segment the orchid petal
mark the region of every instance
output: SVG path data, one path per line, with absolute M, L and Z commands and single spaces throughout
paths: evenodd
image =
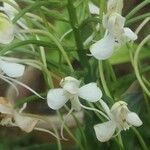
M 13 111 L 11 107 L 3 105 L 4 104 L 0 104 L 0 113 L 5 114 L 13 114 Z
M 4 61 L 1 60 L 0 62 L 0 66 L 2 70 L 7 76 L 16 78 L 22 76 L 24 72 L 25 68 L 25 66 L 24 65 L 12 62 L 8 62 Z
M 89 2 L 88 6 L 89 4 L 89 10 L 91 14 L 97 14 L 98 16 L 99 12 L 99 8 L 94 4 L 90 2 Z
M 134 41 L 138 38 L 136 34 L 130 29 L 126 27 L 124 29 L 124 35 L 129 39 Z
M 65 103 L 70 99 L 65 95 L 66 93 L 65 94 L 66 91 L 64 89 L 60 88 L 56 89 L 53 89 L 49 90 L 47 96 L 47 100 L 48 106 L 52 109 L 56 110 L 61 108 L 61 106 L 62 108 L 64 104 L 65 106 Z
M 25 116 L 21 116 L 20 114 L 16 113 L 14 116 L 15 124 L 19 127 L 24 131 L 28 133 L 32 131 L 36 125 L 38 121 L 37 119 Z
M 100 60 L 104 60 L 108 58 L 112 55 L 113 51 L 113 50 L 115 46 L 116 45 L 115 40 L 112 36 L 108 35 L 107 36 L 98 41 L 90 47 L 90 51 L 93 56 L 97 59 Z
M 91 102 L 95 102 L 101 99 L 102 95 L 102 93 L 99 87 L 98 88 L 96 83 L 90 83 L 88 84 L 87 84 L 83 86 L 80 88 L 79 87 L 78 96 L 86 100 Z
M 134 126 L 138 126 L 137 127 L 142 125 L 142 121 L 141 120 L 137 114 L 133 112 L 132 112 L 128 113 L 128 114 L 126 119 L 128 123 Z
M 9 19 L 5 14 L 1 13 L 0 14 L 0 43 L 5 44 L 7 44 L 11 42 L 14 38 L 14 29 L 13 25 Z
M 112 121 L 107 121 L 109 122 L 105 122 L 100 124 L 95 125 L 94 128 L 96 135 L 97 139 L 102 142 L 106 142 L 107 141 L 112 137 L 114 133 L 116 128 L 116 124 Z

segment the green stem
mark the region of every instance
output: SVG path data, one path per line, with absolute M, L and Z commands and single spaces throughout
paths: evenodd
M 86 137 L 82 128 L 83 128 L 82 125 L 75 115 L 72 113 L 71 112 L 72 117 L 73 117 L 80 132 L 83 138 L 84 144 L 85 149 L 88 149 L 88 145 Z M 65 108 L 68 112 L 70 110 L 65 104 Z
M 64 124 L 64 127 L 67 132 L 78 145 L 80 148 L 80 150 L 84 150 L 84 149 L 81 143 L 80 144 L 80 140 L 79 142 L 78 140 L 71 132 L 68 127 Z M 62 118 L 62 116 L 58 110 L 57 113 L 60 119 L 63 121 Z
M 138 27 L 135 32 L 137 35 L 145 25 L 150 21 L 150 17 L 147 17 L 147 18 L 143 20 L 143 21 Z
M 78 22 L 76 12 L 74 7 L 73 2 L 72 0 L 68 0 L 68 4 L 67 7 L 70 19 L 70 23 L 72 27 L 74 33 L 75 41 L 76 43 L 78 56 L 80 61 L 83 68 L 87 68 L 90 69 L 90 67 L 86 54 L 86 52 L 85 52 L 82 40 L 81 33 L 80 31 Z
M 144 14 L 143 14 L 139 16 L 132 18 L 131 19 L 126 21 L 126 25 L 128 26 L 134 23 L 142 20 L 148 17 L 150 17 L 150 13 L 146 13 Z
M 72 66 L 71 61 L 70 61 L 68 56 L 66 52 L 60 42 L 57 38 L 58 37 L 56 37 L 52 34 L 49 32 L 49 33 L 45 31 L 36 29 L 31 29 L 33 30 L 27 30 L 23 32 L 26 33 L 33 33 L 45 35 L 49 37 L 49 39 L 53 41 L 57 46 L 65 59 L 67 63 L 70 68 L 70 69 L 73 73 L 74 70 Z
M 144 150 L 148 150 L 148 149 L 144 141 L 144 140 L 136 128 L 132 127 L 132 129 L 135 133 L 143 149 Z
M 114 82 L 117 80 L 116 77 L 116 75 L 113 69 L 113 67 L 110 63 L 109 61 L 110 60 L 106 61 L 106 65 L 107 65 L 110 72 L 111 77 Z
M 128 14 L 126 17 L 127 20 L 133 16 L 135 14 L 141 9 L 145 6 L 150 3 L 150 0 L 146 0 L 144 1 L 137 6 L 129 13 Z
M 150 40 L 150 35 L 148 35 L 148 36 L 144 38 L 144 39 L 139 45 L 135 53 L 134 58 L 134 62 L 133 60 L 134 66 L 135 74 L 139 83 L 140 84 L 142 88 L 149 97 L 150 97 L 150 92 L 148 88 L 147 88 L 143 82 L 142 78 L 141 78 L 138 66 L 138 57 L 141 49 L 145 43 L 149 40 Z
M 150 107 L 148 97 L 145 92 L 143 93 L 144 97 L 145 103 L 147 111 L 149 114 L 150 116 Z
M 99 71 L 100 77 L 104 91 L 105 91 L 106 95 L 110 97 L 111 99 L 112 97 L 109 90 L 105 79 L 103 67 L 102 61 L 99 61 Z
M 123 143 L 120 132 L 118 135 L 119 144 L 120 148 L 120 150 L 124 150 L 124 146 Z

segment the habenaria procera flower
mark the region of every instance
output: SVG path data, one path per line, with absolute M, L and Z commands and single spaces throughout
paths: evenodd
M 92 45 L 91 44 L 90 50 L 91 54 L 97 59 L 100 60 L 104 60 L 110 57 L 112 54 L 115 47 L 118 47 L 125 43 L 129 41 L 133 41 L 137 39 L 137 35 L 130 29 L 126 27 L 124 27 L 125 23 L 125 19 L 121 14 L 123 3 L 123 1 L 121 0 L 108 0 L 107 7 L 107 13 L 103 15 L 103 25 L 106 30 L 106 33 L 104 37 L 103 38 Z
M 142 122 L 139 117 L 136 113 L 130 111 L 127 106 L 127 105 L 128 104 L 123 101 L 116 102 L 109 110 L 109 108 L 105 102 L 101 100 L 101 103 L 105 111 L 109 118 L 109 121 L 95 125 L 94 128 L 96 135 L 97 139 L 102 142 L 105 142 L 109 140 L 115 133 L 116 130 L 118 134 L 120 132 L 123 130 L 126 130 L 130 128 L 132 125 L 137 127 L 142 125 Z
M 79 97 L 86 100 L 90 102 L 95 102 L 101 99 L 102 95 L 102 93 L 99 87 L 98 88 L 96 83 L 90 83 L 85 85 L 81 87 L 80 86 L 80 81 L 72 77 L 69 76 L 61 80 L 60 85 L 63 88 L 51 89 L 49 90 L 47 96 L 47 100 L 48 106 L 52 109 L 56 110 L 59 109 L 64 106 L 66 102 L 70 99 L 72 106 L 72 108 L 76 110 L 80 110 L 81 108 L 81 104 L 79 101 Z
M 0 98 L 0 110 L 1 118 L 0 125 L 7 126 L 19 127 L 22 130 L 26 132 L 30 132 L 34 129 L 36 125 L 39 120 L 35 118 L 29 117 L 23 114 L 22 111 L 25 109 L 26 105 L 26 104 L 19 110 L 12 108 L 14 107 L 12 103 L 11 103 L 5 99 L 1 97 Z
M 14 27 L 12 23 L 8 17 L 8 16 L 2 13 L 0 13 L 0 43 L 3 44 L 7 44 L 11 42 L 14 38 Z

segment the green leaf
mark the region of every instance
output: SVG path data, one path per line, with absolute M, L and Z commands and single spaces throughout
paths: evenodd
M 130 62 L 130 58 L 129 51 L 126 45 L 124 45 L 124 46 L 116 50 L 115 51 L 112 56 L 111 56 L 109 60 L 112 65 L 120 64 Z M 142 49 L 142 53 L 140 55 L 140 59 L 150 58 L 148 57 L 150 57 L 150 53 L 148 48 L 144 47 Z M 134 44 L 133 49 L 136 50 L 137 46 L 137 44 Z

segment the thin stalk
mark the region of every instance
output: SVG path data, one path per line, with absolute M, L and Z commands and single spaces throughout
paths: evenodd
M 103 18 L 103 14 L 106 12 L 106 1 L 104 0 L 100 0 L 99 5 L 100 9 L 99 12 L 100 10 L 99 14 L 99 18 L 102 19 Z M 105 33 L 104 28 L 105 27 L 101 26 L 100 33 L 102 38 L 102 35 L 104 35 L 104 31 Z
M 144 39 L 139 45 L 135 53 L 134 58 L 134 63 L 133 61 L 134 65 L 135 74 L 136 76 L 138 81 L 142 88 L 149 97 L 150 97 L 150 91 L 149 90 L 144 83 L 140 75 L 139 69 L 138 66 L 138 57 L 141 50 L 141 49 L 145 43 L 149 40 L 150 40 L 150 35 L 148 35 L 148 36 L 144 38 Z
M 44 77 L 47 85 L 50 87 L 54 86 L 53 85 L 52 76 L 51 78 L 51 73 L 49 73 L 49 70 L 48 72 L 47 67 L 46 56 L 44 47 L 40 46 L 39 49 L 40 49 L 40 53 L 39 51 L 41 58 L 41 60 L 45 69 L 44 73 Z M 37 40 L 39 40 L 38 36 L 37 35 Z
M 80 140 L 79 142 L 78 140 L 71 132 L 68 127 L 64 124 L 64 127 L 67 132 L 70 136 L 70 138 L 71 136 L 73 140 L 77 143 L 80 148 L 80 150 L 84 150 L 84 149 L 81 143 L 80 144 Z M 62 121 L 63 121 L 62 118 L 62 116 L 58 110 L 57 113 L 57 114 Z
M 83 68 L 87 68 L 90 69 L 90 66 L 87 58 L 86 53 L 84 49 L 83 43 L 81 35 L 81 31 L 80 31 L 78 22 L 76 12 L 74 7 L 73 2 L 72 0 L 68 0 L 68 4 L 67 7 L 70 19 L 70 23 L 73 30 L 74 35 L 77 49 L 78 56 L 80 61 Z
M 135 133 L 143 149 L 144 150 L 148 150 L 148 149 L 144 141 L 144 140 L 136 128 L 132 127 L 131 126 L 132 129 Z
M 143 21 L 138 27 L 135 32 L 137 35 L 145 25 L 150 21 L 150 17 L 148 17 L 144 20 Z
M 99 61 L 99 69 L 100 79 L 102 83 L 103 88 L 107 96 L 109 96 L 111 99 L 112 97 L 109 90 L 105 79 L 103 67 L 102 61 Z
M 128 43 L 126 44 L 129 54 L 132 67 L 133 65 L 134 67 L 133 59 L 133 55 L 132 48 L 133 44 L 132 43 Z
M 120 146 L 120 150 L 124 150 L 124 146 L 123 143 L 120 132 L 118 135 L 119 144 Z
M 128 26 L 134 23 L 142 20 L 148 17 L 150 17 L 150 13 L 146 13 L 144 14 L 143 14 L 139 16 L 132 18 L 129 20 L 127 20 L 126 25 Z
M 144 1 L 138 5 L 133 9 L 132 10 L 129 14 L 128 12 L 128 15 L 126 17 L 127 20 L 133 16 L 135 14 L 141 9 L 145 6 L 150 3 L 150 0 L 146 0 Z
M 88 145 L 86 137 L 82 128 L 83 128 L 81 125 L 81 124 L 78 120 L 76 116 L 72 113 L 71 112 L 72 117 L 73 117 L 80 132 L 83 137 L 83 138 L 85 149 L 88 149 L 87 146 L 88 148 Z M 65 104 L 65 108 L 68 112 L 69 110 L 69 109 Z
M 145 102 L 146 108 L 148 113 L 150 114 L 150 107 L 148 98 L 145 92 L 143 94 Z
M 114 81 L 118 80 L 116 79 L 116 75 L 111 64 L 110 65 L 109 59 L 107 62 L 106 60 L 106 65 L 107 65 L 110 72 L 111 77 L 113 81 Z
M 70 69 L 73 73 L 74 70 L 68 56 L 66 52 L 60 42 L 59 39 L 57 39 L 54 35 L 49 32 L 49 33 L 45 31 L 36 29 L 31 29 L 33 30 L 26 30 L 25 32 L 25 30 L 21 32 L 27 33 L 31 33 L 42 34 L 48 36 L 50 39 L 51 40 L 55 43 L 64 57 L 67 63 L 70 68 Z

